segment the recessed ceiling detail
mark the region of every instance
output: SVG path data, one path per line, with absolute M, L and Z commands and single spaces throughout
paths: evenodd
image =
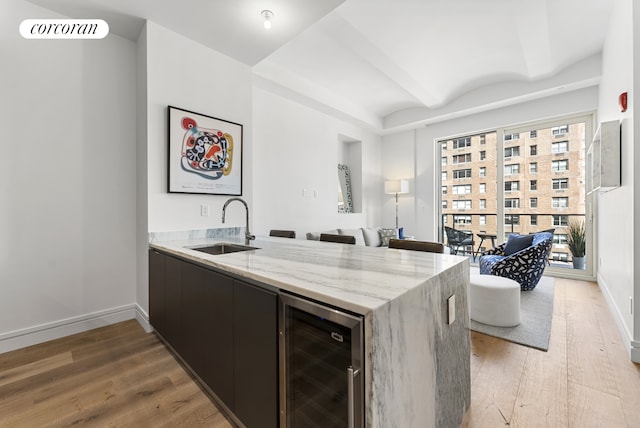
M 610 0 L 357 0 L 271 0 L 268 11 L 277 11 L 277 25 L 273 14 L 267 21 L 259 11 L 265 10 L 264 3 L 256 0 L 192 0 L 188 9 L 173 0 L 28 0 L 73 18 L 93 17 L 107 20 L 112 32 L 136 41 L 145 20 L 150 20 L 253 67 L 258 87 L 292 98 L 380 132 L 390 132 L 401 123 L 400 116 L 436 118 L 440 115 L 476 111 L 482 105 L 491 105 L 499 95 L 499 102 L 516 102 L 558 90 L 560 86 L 566 90 L 597 84 L 600 71 L 599 61 L 614 2 Z M 273 23 L 274 28 L 265 38 L 264 22 Z

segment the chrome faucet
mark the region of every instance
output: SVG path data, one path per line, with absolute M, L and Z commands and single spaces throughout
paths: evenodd
M 234 197 L 229 199 L 224 203 L 222 211 L 222 223 L 225 223 L 225 217 L 226 209 L 229 204 L 234 201 L 238 201 L 242 203 L 246 210 L 246 218 L 245 239 L 245 245 L 250 245 L 250 241 L 255 239 L 255 235 L 252 235 L 249 230 L 249 208 L 246 202 L 242 198 Z

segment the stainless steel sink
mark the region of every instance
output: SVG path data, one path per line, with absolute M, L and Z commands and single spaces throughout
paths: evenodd
M 199 251 L 214 255 L 218 255 L 231 253 L 238 252 L 254 250 L 259 248 L 254 247 L 231 243 L 219 243 L 210 246 L 193 248 L 192 249 L 196 251 Z

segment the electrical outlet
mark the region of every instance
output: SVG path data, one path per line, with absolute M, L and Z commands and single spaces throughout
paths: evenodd
M 448 298 L 448 324 L 451 325 L 455 320 L 455 294 Z
M 202 204 L 201 207 L 201 216 L 209 216 L 209 205 L 205 204 Z

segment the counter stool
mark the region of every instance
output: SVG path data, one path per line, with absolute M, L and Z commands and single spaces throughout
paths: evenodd
M 470 274 L 470 291 L 469 295 L 470 309 L 470 318 L 481 323 L 501 327 L 512 327 L 517 326 L 520 322 L 520 295 L 521 289 L 519 283 L 508 278 L 492 275 Z

